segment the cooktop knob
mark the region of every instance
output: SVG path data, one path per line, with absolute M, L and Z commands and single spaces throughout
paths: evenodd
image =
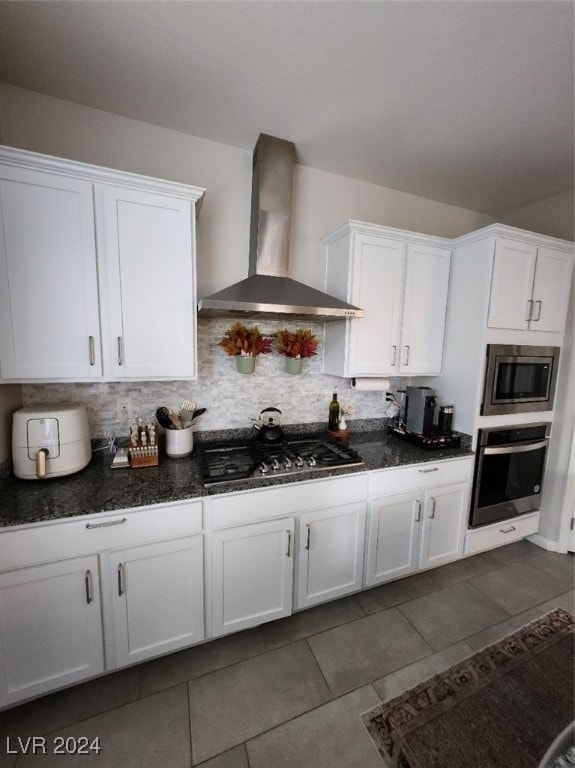
M 259 467 L 260 470 L 263 475 L 269 471 L 269 467 L 266 463 L 265 461 L 262 461 Z
M 304 463 L 303 458 L 298 454 L 296 457 L 295 461 L 295 465 L 298 467 L 302 467 Z
M 272 462 L 272 469 L 275 471 L 280 469 L 280 465 L 278 460 L 276 459 L 278 458 L 274 458 Z
M 292 463 L 289 457 L 286 456 L 283 461 L 284 466 L 286 469 L 290 469 L 292 467 Z
M 312 454 L 312 456 L 309 456 L 307 460 L 307 463 L 309 467 L 315 467 L 317 463 L 315 458 Z

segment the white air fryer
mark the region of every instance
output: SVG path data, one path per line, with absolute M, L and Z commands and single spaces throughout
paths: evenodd
M 81 470 L 91 461 L 91 451 L 89 429 L 85 406 L 76 404 L 46 404 L 21 408 L 13 414 L 12 449 L 14 475 L 22 479 L 43 479 L 71 474 Z

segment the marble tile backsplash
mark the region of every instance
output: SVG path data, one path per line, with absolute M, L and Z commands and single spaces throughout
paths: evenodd
M 128 403 L 132 413 L 151 418 L 161 404 L 176 410 L 183 399 L 191 399 L 207 410 L 197 424 L 201 430 L 246 428 L 264 407 L 276 406 L 283 412 L 283 423 L 327 422 L 328 406 L 333 392 L 337 390 L 340 403 L 355 405 L 354 417 L 362 419 L 381 418 L 386 408 L 384 392 L 357 392 L 351 388 L 351 380 L 322 374 L 322 364 L 324 327 L 322 323 L 271 321 L 261 320 L 256 323 L 263 334 L 272 334 L 285 327 L 293 328 L 300 327 L 310 328 L 321 341 L 317 356 L 304 360 L 302 375 L 291 375 L 285 372 L 285 358 L 276 352 L 257 357 L 255 373 L 248 375 L 237 374 L 235 359 L 226 355 L 217 343 L 234 321 L 227 318 L 198 318 L 198 381 L 150 381 L 98 383 L 27 384 L 23 386 L 23 401 L 25 405 L 55 402 L 77 402 L 86 404 L 92 437 L 100 437 L 127 434 L 129 421 L 121 413 L 121 404 Z M 405 384 L 405 379 L 390 379 L 392 391 Z

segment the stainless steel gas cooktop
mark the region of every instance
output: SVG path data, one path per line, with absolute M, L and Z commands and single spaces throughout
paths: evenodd
M 344 442 L 322 435 L 287 437 L 280 443 L 265 444 L 256 440 L 234 441 L 218 443 L 196 443 L 197 454 L 204 485 L 253 478 L 266 478 L 345 466 L 360 466 L 364 463 L 359 455 Z

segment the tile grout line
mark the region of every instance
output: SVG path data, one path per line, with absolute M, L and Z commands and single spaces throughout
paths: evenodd
M 331 696 L 330 702 L 336 698 L 334 693 L 329 684 L 325 676 L 317 658 L 314 653 L 312 648 L 308 641 L 308 637 L 305 640 L 306 645 L 321 676 L 321 677 L 325 684 L 327 689 Z

